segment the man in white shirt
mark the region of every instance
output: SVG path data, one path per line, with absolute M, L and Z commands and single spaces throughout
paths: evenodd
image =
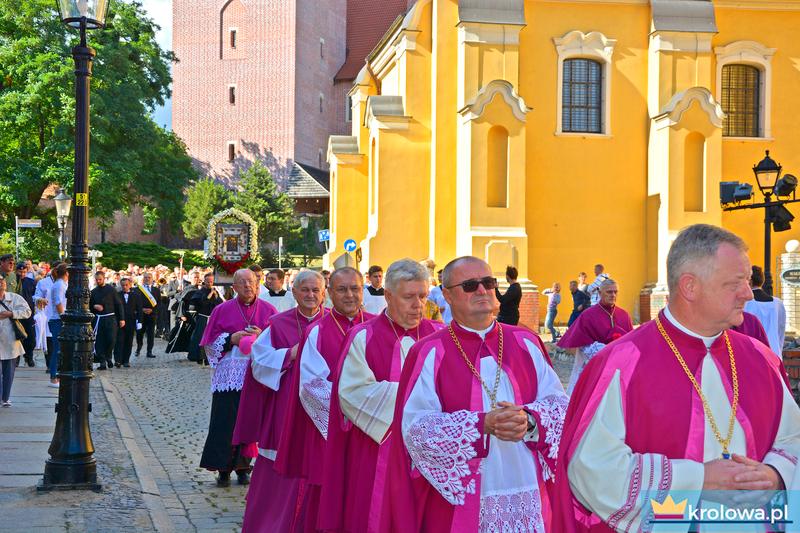
M 753 265 L 752 270 L 751 284 L 753 292 L 753 299 L 745 303 L 744 310 L 756 316 L 763 326 L 768 338 L 771 350 L 781 359 L 786 329 L 786 311 L 783 303 L 780 299 L 769 294 L 763 290 L 764 278 L 763 269 L 759 266 Z
M 586 290 L 590 296 L 591 305 L 597 304 L 600 300 L 600 287 L 604 281 L 610 278 L 609 274 L 604 272 L 604 267 L 601 263 L 594 266 L 594 272 L 596 276 L 594 282 L 589 285 Z
M 369 283 L 365 286 L 364 291 L 363 304 L 365 311 L 375 315 L 379 314 L 387 307 L 383 285 L 383 270 L 381 266 L 377 265 L 372 265 L 368 271 L 368 279 Z

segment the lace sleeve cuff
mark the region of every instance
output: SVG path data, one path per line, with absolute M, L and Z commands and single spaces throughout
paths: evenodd
M 206 346 L 206 354 L 209 361 L 209 365 L 213 368 L 217 365 L 224 355 L 225 351 L 225 347 L 231 334 L 228 333 L 223 333 L 209 345 Z
M 531 449 L 537 452 L 544 480 L 552 479 L 559 447 L 565 417 L 568 405 L 568 398 L 563 395 L 549 395 L 525 406 L 526 412 L 534 418 L 538 439 L 526 443 Z
M 403 437 L 413 465 L 440 494 L 452 505 L 463 505 L 467 494 L 475 494 L 476 488 L 477 464 L 471 469 L 470 462 L 478 456 L 475 443 L 484 441 L 478 427 L 480 418 L 478 413 L 465 410 L 449 413 L 433 413 L 420 415 L 410 426 Z

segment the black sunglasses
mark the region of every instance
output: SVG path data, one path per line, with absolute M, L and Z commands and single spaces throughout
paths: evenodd
M 457 287 L 461 287 L 465 293 L 471 293 L 477 291 L 479 285 L 483 285 L 484 289 L 488 290 L 492 290 L 498 287 L 496 278 L 492 277 L 483 277 L 485 278 L 473 279 L 469 279 L 457 284 L 446 287 L 444 288 L 451 289 Z

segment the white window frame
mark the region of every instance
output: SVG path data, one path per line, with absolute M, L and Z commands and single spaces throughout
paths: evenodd
M 611 137 L 611 123 L 612 57 L 616 41 L 608 38 L 600 32 L 594 31 L 586 34 L 576 29 L 567 33 L 562 37 L 553 39 L 558 56 L 556 123 L 556 136 L 602 137 Z M 601 112 L 602 129 L 601 133 L 585 132 L 563 132 L 562 116 L 563 108 L 563 69 L 565 60 L 579 58 L 596 60 L 601 63 L 603 78 Z
M 721 103 L 722 83 L 722 70 L 725 65 L 738 64 L 752 66 L 758 68 L 760 72 L 759 100 L 759 137 L 749 137 L 723 136 L 723 140 L 757 141 L 772 140 L 771 123 L 772 57 L 777 49 L 769 47 L 755 41 L 743 40 L 733 42 L 725 46 L 715 47 L 716 63 L 716 100 Z
M 345 98 L 346 109 L 345 110 L 345 122 L 349 122 L 348 123 L 352 122 L 353 111 L 352 110 L 352 97 L 348 95 Z

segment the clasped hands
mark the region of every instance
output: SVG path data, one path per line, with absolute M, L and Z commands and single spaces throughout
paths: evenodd
M 501 440 L 516 442 L 521 441 L 528 430 L 528 417 L 522 406 L 516 405 L 510 402 L 503 401 L 498 403 L 496 408 L 486 414 L 484 420 L 484 433 L 488 435 L 493 435 Z
M 13 317 L 13 313 L 10 311 L 3 311 L 1 312 L 0 313 L 0 319 L 12 318 Z
M 238 346 L 242 338 L 253 335 L 258 336 L 262 331 L 261 329 L 255 326 L 248 326 L 246 329 L 236 332 L 231 336 L 231 344 Z
M 731 460 L 717 459 L 704 464 L 704 474 L 703 499 L 722 503 L 727 506 L 748 507 L 759 507 L 767 504 L 777 491 L 784 490 L 784 482 L 776 470 L 770 466 L 734 453 Z

